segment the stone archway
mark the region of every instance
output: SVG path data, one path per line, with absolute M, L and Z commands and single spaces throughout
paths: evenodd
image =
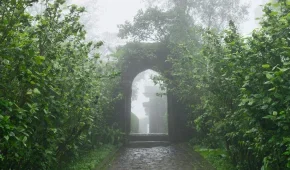
M 117 107 L 119 114 L 120 125 L 123 131 L 128 135 L 130 134 L 131 99 L 132 91 L 132 84 L 135 77 L 140 73 L 144 71 L 150 69 L 169 79 L 175 78 L 170 74 L 171 63 L 166 61 L 169 54 L 169 50 L 164 44 L 160 43 L 132 43 L 122 47 L 126 49 L 124 53 L 124 60 L 121 67 L 122 68 L 121 77 L 121 83 L 123 98 L 118 103 L 118 107 Z M 176 142 L 185 141 L 191 137 L 192 133 L 190 129 L 186 127 L 187 121 L 187 114 L 185 108 L 185 104 L 179 102 L 176 96 L 171 91 L 167 91 L 167 100 L 168 104 L 167 108 L 168 114 L 168 137 L 171 142 Z M 137 53 L 132 52 L 134 51 L 137 52 Z

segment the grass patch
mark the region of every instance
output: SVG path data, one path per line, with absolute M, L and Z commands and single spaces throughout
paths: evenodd
M 101 147 L 88 152 L 81 157 L 80 159 L 72 161 L 65 169 L 66 170 L 94 170 L 113 152 L 117 150 L 118 147 L 113 145 L 104 145 Z
M 231 163 L 231 162 L 226 151 L 227 150 L 219 149 L 211 149 L 203 148 L 195 145 L 194 150 L 202 155 L 207 161 L 211 163 L 213 167 L 214 167 L 218 170 L 234 170 L 235 168 Z

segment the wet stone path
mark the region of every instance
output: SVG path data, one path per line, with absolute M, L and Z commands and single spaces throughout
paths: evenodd
M 116 157 L 111 163 L 108 169 L 111 170 L 214 170 L 199 154 L 195 153 L 190 154 L 184 149 L 175 145 L 168 146 L 161 146 L 149 148 L 124 148 Z

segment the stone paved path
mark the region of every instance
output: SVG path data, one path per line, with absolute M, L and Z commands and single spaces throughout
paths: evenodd
M 147 148 L 125 148 L 122 150 L 120 152 L 112 162 L 107 170 L 214 170 L 199 154 L 195 153 L 190 154 L 183 149 L 175 145 L 168 146 Z

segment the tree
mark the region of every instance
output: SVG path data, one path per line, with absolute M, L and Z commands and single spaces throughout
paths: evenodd
M 44 1 L 44 12 L 33 16 L 26 12 L 28 7 L 32 5 L 32 1 L 18 1 L 1 1 L 0 6 L 1 12 L 0 21 L 0 89 L 0 159 L 1 169 L 50 169 L 61 168 L 62 163 L 76 157 L 82 149 L 94 147 L 103 142 L 110 143 L 117 135 L 119 139 L 122 134 L 108 123 L 113 109 L 110 105 L 117 95 L 107 92 L 117 84 L 113 79 L 117 74 L 114 69 L 113 62 L 103 66 L 99 61 L 99 54 L 90 53 L 102 45 L 101 42 L 86 42 L 84 26 L 79 21 L 81 15 L 85 9 L 72 5 L 66 5 L 64 0 Z M 105 134 L 111 136 L 105 138 Z
M 214 29 L 220 31 L 225 28 L 225 27 L 230 20 L 234 21 L 237 24 L 244 20 L 248 13 L 247 9 L 250 7 L 246 4 L 242 4 L 240 0 L 236 1 L 226 0 L 227 1 L 209 0 L 202 1 L 200 0 L 184 0 L 180 1 L 170 0 L 161 0 L 154 3 L 151 1 L 147 1 L 150 5 L 146 11 L 140 10 L 136 16 L 135 16 L 133 24 L 128 22 L 119 26 L 120 30 L 119 35 L 122 38 L 131 38 L 136 41 L 155 41 L 159 42 L 161 41 L 170 40 L 177 43 L 194 37 L 192 32 L 200 27 Z M 165 5 L 158 6 L 160 3 Z

